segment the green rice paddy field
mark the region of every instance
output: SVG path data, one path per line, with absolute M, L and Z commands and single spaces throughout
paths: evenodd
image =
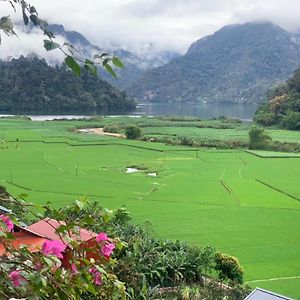
M 253 153 L 236 150 L 215 150 L 174 147 L 156 143 L 150 143 L 92 135 L 80 134 L 66 130 L 83 122 L 41 122 L 6 120 L 0 120 L 0 136 L 3 141 L 0 145 L 0 184 L 5 186 L 12 195 L 23 193 L 29 194 L 29 200 L 39 204 L 50 201 L 56 206 L 62 206 L 84 195 L 93 200 L 99 200 L 103 206 L 114 208 L 126 204 L 135 222 L 151 221 L 157 236 L 170 239 L 180 239 L 203 245 L 212 245 L 222 251 L 238 257 L 245 270 L 245 280 L 250 286 L 265 288 L 296 298 L 300 298 L 300 157 L 296 155 L 285 156 L 272 153 L 271 158 L 264 152 Z M 134 166 L 142 170 L 128 175 L 125 168 Z M 289 133 L 289 138 L 297 140 L 297 134 Z M 147 175 L 152 172 L 157 173 L 156 177 Z M 280 136 L 279 130 L 273 134 Z

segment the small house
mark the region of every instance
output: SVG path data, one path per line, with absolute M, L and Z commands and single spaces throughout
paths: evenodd
M 293 300 L 293 299 L 288 297 L 277 294 L 273 292 L 268 291 L 260 288 L 257 288 L 249 294 L 244 300 Z

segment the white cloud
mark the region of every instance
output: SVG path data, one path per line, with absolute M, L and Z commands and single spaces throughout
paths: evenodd
M 184 52 L 192 42 L 206 35 L 211 34 L 223 26 L 233 23 L 261 20 L 269 20 L 289 30 L 295 30 L 300 28 L 300 19 L 298 15 L 300 8 L 300 0 L 175 0 L 88 0 L 84 1 L 74 0 L 39 0 L 32 0 L 31 4 L 36 6 L 42 18 L 46 18 L 49 22 L 62 24 L 69 30 L 77 30 L 88 38 L 91 42 L 100 46 L 105 46 L 109 42 L 116 45 L 121 45 L 128 49 L 135 50 L 146 44 L 152 44 L 153 51 L 170 50 Z M 40 47 L 39 37 L 37 33 L 33 42 L 22 36 L 18 42 L 5 40 L 6 46 L 0 45 L 0 56 L 11 48 L 14 53 L 18 47 L 32 52 Z M 8 14 L 15 15 L 7 3 L 0 1 L 0 10 L 2 15 Z

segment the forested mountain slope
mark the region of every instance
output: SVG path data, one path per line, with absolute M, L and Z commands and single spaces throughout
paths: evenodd
M 64 28 L 64 26 L 57 24 L 48 25 L 49 30 L 56 36 L 60 36 L 65 40 L 73 44 L 85 57 L 92 57 L 96 54 L 106 52 L 110 53 L 120 58 L 125 65 L 125 69 L 116 69 L 117 79 L 113 78 L 110 74 L 101 69 L 99 69 L 101 76 L 107 81 L 113 85 L 123 89 L 131 85 L 146 71 L 165 64 L 173 58 L 180 55 L 174 52 L 165 51 L 160 53 L 152 53 L 150 48 L 142 55 L 138 55 L 130 51 L 124 50 L 117 46 L 93 45 L 87 38 L 77 31 L 69 31 Z
M 212 35 L 203 38 L 192 44 L 185 55 L 174 59 L 165 65 L 147 72 L 127 90 L 129 94 L 143 101 L 164 102 L 178 102 L 199 101 L 249 103 L 260 102 L 264 100 L 266 91 L 274 84 L 289 77 L 300 64 L 300 38 L 271 23 L 245 23 L 247 24 L 226 26 Z
M 3 113 L 73 113 L 94 112 L 101 113 L 124 112 L 132 109 L 135 105 L 133 100 L 127 97 L 126 93 L 120 91 L 98 77 L 94 77 L 86 72 L 81 77 L 77 77 L 64 66 L 51 67 L 45 61 L 33 56 L 26 58 L 22 56 L 18 59 L 13 59 L 10 61 L 0 61 L 0 111 Z
M 298 68 L 290 79 L 283 83 L 277 86 L 269 92 L 268 101 L 260 107 L 255 116 L 255 121 L 260 124 L 267 126 L 278 124 L 281 128 L 285 128 L 295 130 L 300 130 L 300 68 Z

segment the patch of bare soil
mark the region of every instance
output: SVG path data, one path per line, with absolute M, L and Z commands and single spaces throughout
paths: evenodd
M 116 133 L 103 132 L 103 128 L 87 128 L 85 129 L 78 129 L 78 132 L 81 133 L 85 133 L 90 134 L 88 133 L 95 134 L 105 136 L 111 136 L 121 138 L 125 138 L 125 135 Z

